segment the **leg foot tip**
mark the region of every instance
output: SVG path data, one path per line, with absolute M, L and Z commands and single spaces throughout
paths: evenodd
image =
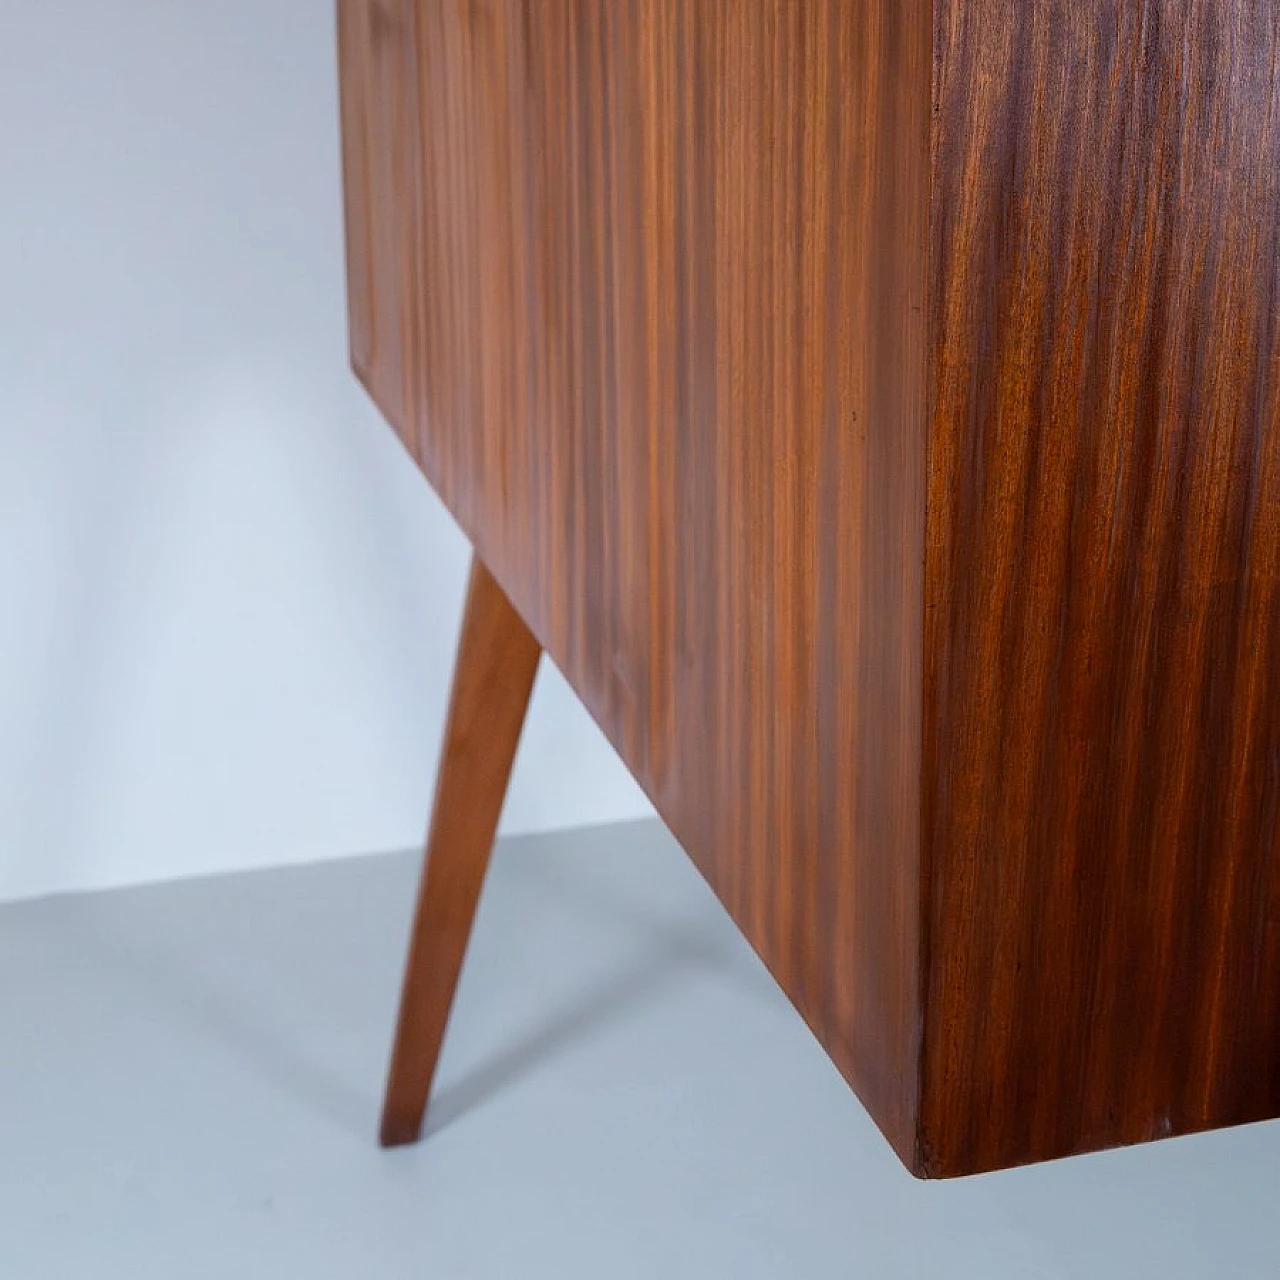
M 413 1121 L 398 1117 L 384 1117 L 379 1134 L 379 1145 L 386 1150 L 415 1144 L 421 1138 L 422 1120 Z

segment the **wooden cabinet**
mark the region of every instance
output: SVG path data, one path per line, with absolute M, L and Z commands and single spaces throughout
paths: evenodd
M 469 621 L 388 1105 L 391 1140 L 415 1134 L 527 692 L 524 671 L 541 646 L 565 675 L 908 1166 L 921 1175 L 955 1175 L 1280 1114 L 1280 8 L 1244 0 L 1057 0 L 339 0 L 351 345 L 356 371 L 477 548 Z M 467 667 L 513 653 L 515 676 L 484 695 Z M 493 757 L 486 772 L 448 766 L 455 748 Z

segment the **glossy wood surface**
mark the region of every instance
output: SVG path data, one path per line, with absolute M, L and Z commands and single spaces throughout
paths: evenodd
M 1280 1113 L 1280 344 L 1279 9 L 1253 0 L 1015 3 L 998 0 L 339 0 L 352 356 L 355 367 L 528 625 L 569 680 L 909 1166 L 921 1174 L 956 1174 Z
M 424 868 L 413 925 L 381 1126 L 382 1145 L 393 1146 L 414 1142 L 418 1138 L 489 859 L 542 649 L 479 559 L 475 559 L 470 576 Z
M 938 0 L 930 307 L 933 377 L 927 588 L 925 810 L 930 946 L 922 1123 L 933 1172 L 965 1171 L 1280 1114 L 1280 142 L 1280 6 L 1243 0 L 1028 4 L 991 0 Z

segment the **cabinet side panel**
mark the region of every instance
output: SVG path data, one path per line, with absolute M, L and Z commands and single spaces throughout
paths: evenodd
M 913 1161 L 919 1000 L 919 775 L 923 583 L 928 135 L 931 21 L 925 0 L 729 1 L 346 0 L 346 24 L 372 33 L 375 14 L 391 9 L 414 35 L 416 119 L 371 110 L 374 138 L 347 127 L 349 208 L 408 211 L 413 231 L 394 256 L 372 253 L 367 303 L 353 290 L 353 327 L 402 294 L 404 412 L 384 393 L 381 349 L 366 381 L 488 565 L 785 989 L 906 1158 Z M 344 88 L 344 101 L 380 100 L 380 83 Z M 343 78 L 367 75 L 367 53 L 346 57 Z M 388 145 L 399 160 L 376 169 L 368 161 Z
M 933 377 L 926 585 L 925 839 L 930 906 L 922 1126 L 933 1171 L 962 1173 L 1280 1114 L 1280 147 L 1280 8 L 1247 0 L 1068 0 L 1052 4 L 938 0 L 930 318 Z

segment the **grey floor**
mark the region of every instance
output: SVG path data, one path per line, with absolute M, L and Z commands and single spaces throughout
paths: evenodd
M 0 1276 L 4 1280 L 237 1277 L 416 1277 L 794 1280 L 831 1277 L 1280 1276 L 1280 1127 L 1260 1126 L 955 1183 L 911 1181 L 678 849 L 655 823 L 506 841 L 496 853 L 443 1063 L 429 1138 L 418 1148 L 382 1154 L 372 1140 L 417 860 L 411 853 L 0 908 Z

